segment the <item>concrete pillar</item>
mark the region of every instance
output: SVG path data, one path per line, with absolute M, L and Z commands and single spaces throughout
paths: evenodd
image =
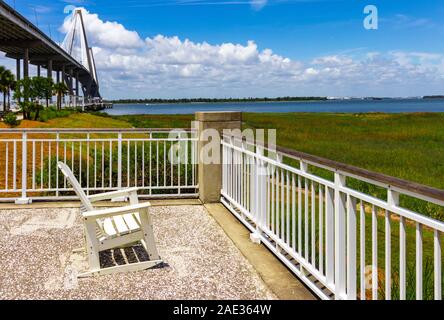
M 73 69 L 69 69 L 69 83 L 68 88 L 69 86 L 69 92 L 70 96 L 69 99 L 69 103 L 70 107 L 72 107 L 74 103 L 73 98 Z
M 73 69 L 71 69 L 73 68 L 69 69 L 69 90 L 71 96 L 73 93 Z
M 63 64 L 61 73 L 62 79 L 62 83 L 63 81 L 66 85 L 65 78 L 65 67 Z
M 204 203 L 213 203 L 220 202 L 220 193 L 222 185 L 222 153 L 219 154 L 219 158 L 211 163 L 204 163 L 201 151 L 208 143 L 216 143 L 221 151 L 221 142 L 222 134 L 224 129 L 241 129 L 241 125 L 242 117 L 241 112 L 195 112 L 195 120 L 197 121 L 198 137 L 198 173 L 199 195 L 200 200 Z M 219 135 L 215 141 L 207 141 L 208 139 L 204 135 L 204 131 L 208 129 L 214 129 L 218 131 Z
M 62 65 L 61 76 L 61 81 L 66 85 L 67 85 L 66 80 L 66 72 L 65 65 Z M 62 105 L 65 105 L 66 100 L 65 99 L 65 95 L 62 100 Z
M 29 76 L 29 48 L 25 48 L 24 50 L 23 65 L 23 76 L 24 78 L 28 78 Z
M 54 62 L 50 59 L 49 61 L 48 59 L 47 66 L 47 78 L 48 78 L 52 79 L 53 63 Z
M 24 79 L 29 78 L 29 48 L 25 48 L 24 50 L 23 63 L 23 77 Z M 27 98 L 23 99 L 26 101 L 29 101 L 29 99 Z
M 47 77 L 48 79 L 52 79 L 53 77 L 53 60 L 51 59 L 50 58 L 47 62 Z M 49 103 L 52 104 L 53 100 L 52 95 L 49 100 Z
M 37 76 L 40 77 L 41 75 L 41 66 L 39 65 L 37 65 Z
M 77 71 L 76 73 L 75 80 L 76 78 L 75 87 L 75 95 L 78 96 L 79 96 L 79 74 Z
M 60 71 L 56 71 L 56 83 L 60 83 Z
M 16 79 L 17 81 L 21 79 L 21 59 L 16 59 Z M 21 102 L 21 98 L 19 98 L 18 100 L 19 104 Z
M 21 59 L 16 59 L 16 79 L 19 80 L 21 79 Z

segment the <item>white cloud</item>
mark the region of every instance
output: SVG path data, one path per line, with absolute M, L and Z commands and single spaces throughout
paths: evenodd
M 270 49 L 261 49 L 254 40 L 243 44 L 229 43 L 214 44 L 206 42 L 198 42 L 173 36 L 156 35 L 142 39 L 137 32 L 128 30 L 120 23 L 101 20 L 97 14 L 84 12 L 88 36 L 94 52 L 102 93 L 106 98 L 133 97 L 199 97 L 312 95 L 335 96 L 404 96 L 434 94 L 440 94 L 444 89 L 444 53 L 394 51 L 388 52 L 349 52 L 345 54 L 322 56 L 306 61 L 295 60 L 275 53 Z M 66 31 L 68 27 L 65 23 L 60 29 Z
M 267 4 L 268 0 L 250 0 L 250 3 L 252 7 L 256 10 L 260 10 L 261 9 Z
M 82 8 L 84 22 L 90 42 L 97 46 L 116 49 L 131 49 L 143 47 L 143 42 L 136 31 L 128 31 L 121 23 L 106 21 L 105 22 L 100 19 L 97 14 L 89 13 L 86 9 Z M 67 18 L 59 30 L 63 33 L 67 33 L 71 28 L 72 24 L 72 19 Z
M 124 54 L 101 48 L 95 48 L 99 69 L 106 78 L 109 91 L 117 92 L 126 84 L 130 83 L 129 90 L 125 90 L 119 95 L 124 96 L 131 92 L 131 87 L 137 88 L 135 96 L 227 96 L 302 95 L 378 95 L 391 96 L 438 93 L 444 84 L 444 55 L 425 53 L 392 52 L 386 53 L 372 52 L 361 57 L 342 55 L 335 55 L 320 57 L 308 62 L 297 61 L 273 53 L 270 49 L 260 50 L 255 42 L 251 41 L 244 45 L 227 43 L 213 45 L 205 42 L 196 43 L 187 39 L 183 40 L 176 37 L 157 36 L 145 39 L 146 47 L 131 54 Z

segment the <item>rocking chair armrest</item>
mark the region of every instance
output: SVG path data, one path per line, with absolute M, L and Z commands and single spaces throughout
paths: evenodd
M 135 187 L 134 187 L 129 188 L 120 190 L 103 193 L 88 196 L 88 198 L 92 203 L 95 202 L 105 200 L 110 200 L 114 198 L 126 196 L 130 196 L 132 193 L 136 193 L 136 195 L 139 188 Z
M 82 213 L 82 217 L 85 219 L 90 218 L 96 219 L 103 218 L 130 213 L 138 212 L 144 210 L 145 210 L 151 206 L 152 205 L 148 202 L 142 202 L 144 203 L 139 203 L 137 204 L 120 207 L 116 207 L 104 209 L 89 211 Z

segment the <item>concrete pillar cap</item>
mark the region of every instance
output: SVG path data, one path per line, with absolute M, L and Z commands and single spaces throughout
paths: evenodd
M 209 121 L 213 122 L 220 121 L 241 121 L 242 119 L 242 113 L 238 111 L 205 111 L 201 112 L 196 112 L 195 115 L 195 119 L 198 121 Z

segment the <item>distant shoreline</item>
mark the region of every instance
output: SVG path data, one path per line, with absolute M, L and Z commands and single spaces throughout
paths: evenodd
M 107 102 L 118 104 L 160 104 L 201 103 L 221 103 L 244 102 L 297 102 L 320 101 L 326 101 L 329 99 L 326 97 L 279 97 L 275 98 L 233 98 L 221 99 L 211 98 L 181 99 L 127 99 L 107 100 Z
M 271 100 L 263 101 L 260 100 L 256 101 L 227 101 L 221 102 L 223 101 L 213 102 L 193 102 L 195 101 L 187 102 L 111 102 L 115 105 L 123 104 L 140 105 L 174 105 L 181 104 L 185 105 L 190 104 L 216 104 L 245 103 L 245 104 L 252 103 L 302 103 L 319 102 L 323 102 L 334 101 L 332 100 L 322 100 L 288 101 L 279 101 Z
M 216 103 L 214 104 L 229 103 L 265 103 L 288 102 L 312 102 L 335 101 L 372 101 L 395 100 L 423 100 L 444 99 L 444 95 L 433 95 L 435 96 L 411 97 L 374 97 L 352 98 L 320 97 L 289 97 L 267 98 L 261 98 L 217 99 L 204 98 L 190 99 L 129 99 L 107 100 L 105 101 L 115 104 L 200 104 L 198 103 L 209 104 Z

